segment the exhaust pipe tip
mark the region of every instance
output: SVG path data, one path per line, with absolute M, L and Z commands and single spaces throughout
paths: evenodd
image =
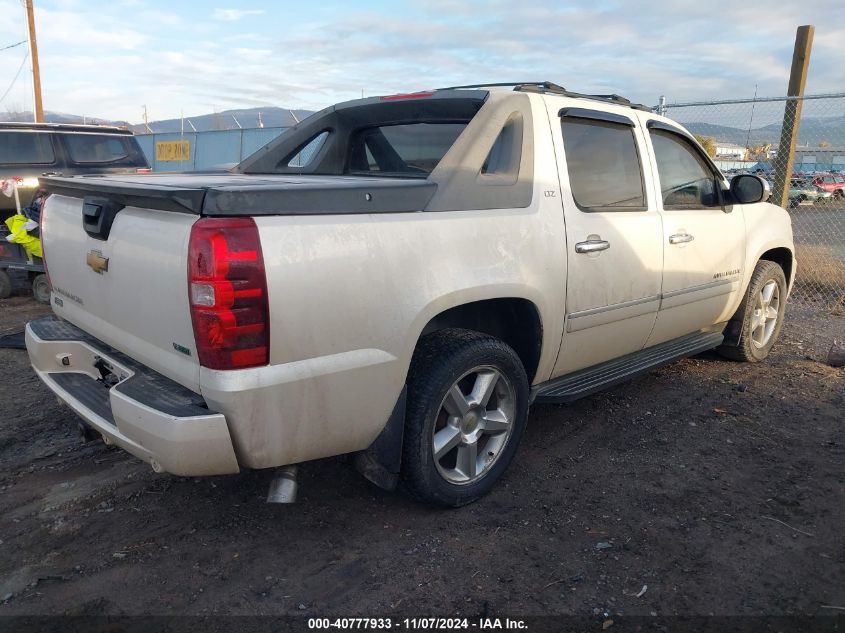
M 268 491 L 267 499 L 267 503 L 277 503 L 284 504 L 295 503 L 298 489 L 297 478 L 297 465 L 287 465 L 276 469 Z

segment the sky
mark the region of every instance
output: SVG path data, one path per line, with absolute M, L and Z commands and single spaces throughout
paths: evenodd
M 155 0 L 34 0 L 45 110 L 140 123 L 145 105 L 150 120 L 191 116 L 234 108 L 271 106 L 316 109 L 347 99 L 463 84 L 515 81 L 552 81 L 577 92 L 614 93 L 651 106 L 664 94 L 670 102 L 752 97 L 756 88 L 759 96 L 785 95 L 797 25 L 810 24 L 817 26 L 806 93 L 845 92 L 845 19 L 840 0 L 713 0 L 546 2 L 527 0 L 368 2 L 310 2 Z M 32 85 L 26 44 L 0 51 L 0 111 L 32 110 Z M 26 39 L 25 13 L 22 0 L 0 0 L 0 49 Z

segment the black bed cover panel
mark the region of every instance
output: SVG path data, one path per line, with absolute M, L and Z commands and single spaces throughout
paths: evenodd
M 286 175 L 252 175 L 225 173 L 188 173 L 184 174 L 152 174 L 113 176 L 41 177 L 41 185 L 53 193 L 80 198 L 92 196 L 104 197 L 121 205 L 209 216 L 245 216 L 415 212 L 424 210 L 437 188 L 435 183 L 422 179 L 383 178 L 364 176 Z

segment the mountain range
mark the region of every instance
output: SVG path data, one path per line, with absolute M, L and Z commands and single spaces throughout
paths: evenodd
M 746 146 L 746 139 L 749 146 L 768 144 L 776 146 L 780 143 L 781 123 L 774 123 L 761 127 L 748 130 L 705 122 L 691 121 L 682 123 L 690 132 L 715 139 L 716 141 L 736 144 L 742 146 Z M 820 143 L 826 143 L 830 146 L 838 149 L 845 148 L 845 116 L 837 117 L 806 117 L 802 118 L 799 130 L 798 146 L 817 148 Z
M 230 129 L 262 127 L 259 122 L 266 128 L 289 127 L 311 114 L 309 110 L 293 110 L 277 107 L 261 107 L 257 108 L 236 109 L 190 117 L 183 119 L 167 119 L 148 122 L 149 128 L 155 133 L 177 133 L 184 129 L 185 133 L 196 131 L 201 132 Z M 693 133 L 713 138 L 717 141 L 745 146 L 747 140 L 749 146 L 765 144 L 777 145 L 780 140 L 781 124 L 775 123 L 749 130 L 703 121 L 684 121 L 683 125 Z M 836 148 L 845 148 L 845 116 L 830 117 L 803 117 L 801 123 L 798 145 L 817 148 L 821 142 Z M 117 121 L 46 111 L 45 118 L 48 122 L 69 123 L 107 124 L 127 127 L 137 134 L 148 133 L 145 124 L 130 124 L 124 121 Z M 0 121 L 32 121 L 32 114 L 25 113 L 0 113 Z
M 199 132 L 243 128 L 255 128 L 262 127 L 259 123 L 259 118 L 264 127 L 289 127 L 311 114 L 309 110 L 293 110 L 276 107 L 262 107 L 260 108 L 236 109 L 190 117 L 183 119 L 167 119 L 148 122 L 149 127 L 154 133 L 179 132 L 184 128 L 184 132 Z M 126 121 L 102 119 L 48 111 L 44 113 L 46 122 L 57 123 L 108 125 L 115 125 L 128 128 L 137 134 L 149 133 L 144 124 L 130 124 Z M 0 113 L 0 121 L 32 121 L 33 117 L 31 112 L 17 112 L 13 113 Z

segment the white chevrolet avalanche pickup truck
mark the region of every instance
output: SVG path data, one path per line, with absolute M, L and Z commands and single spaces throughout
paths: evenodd
M 710 349 L 744 362 L 764 360 L 777 339 L 796 268 L 789 215 L 768 202 L 765 182 L 747 174 L 727 181 L 686 129 L 620 97 L 575 94 L 548 82 L 503 88 L 471 86 L 355 100 L 324 109 L 298 124 L 227 173 L 52 177 L 41 229 L 55 315 L 29 322 L 25 336 L 32 365 L 43 382 L 105 439 L 151 464 L 156 471 L 196 477 L 283 466 L 350 453 L 360 473 L 388 490 L 401 484 L 411 495 L 433 505 L 460 506 L 488 492 L 514 457 L 533 402 L 568 402 L 674 360 Z

